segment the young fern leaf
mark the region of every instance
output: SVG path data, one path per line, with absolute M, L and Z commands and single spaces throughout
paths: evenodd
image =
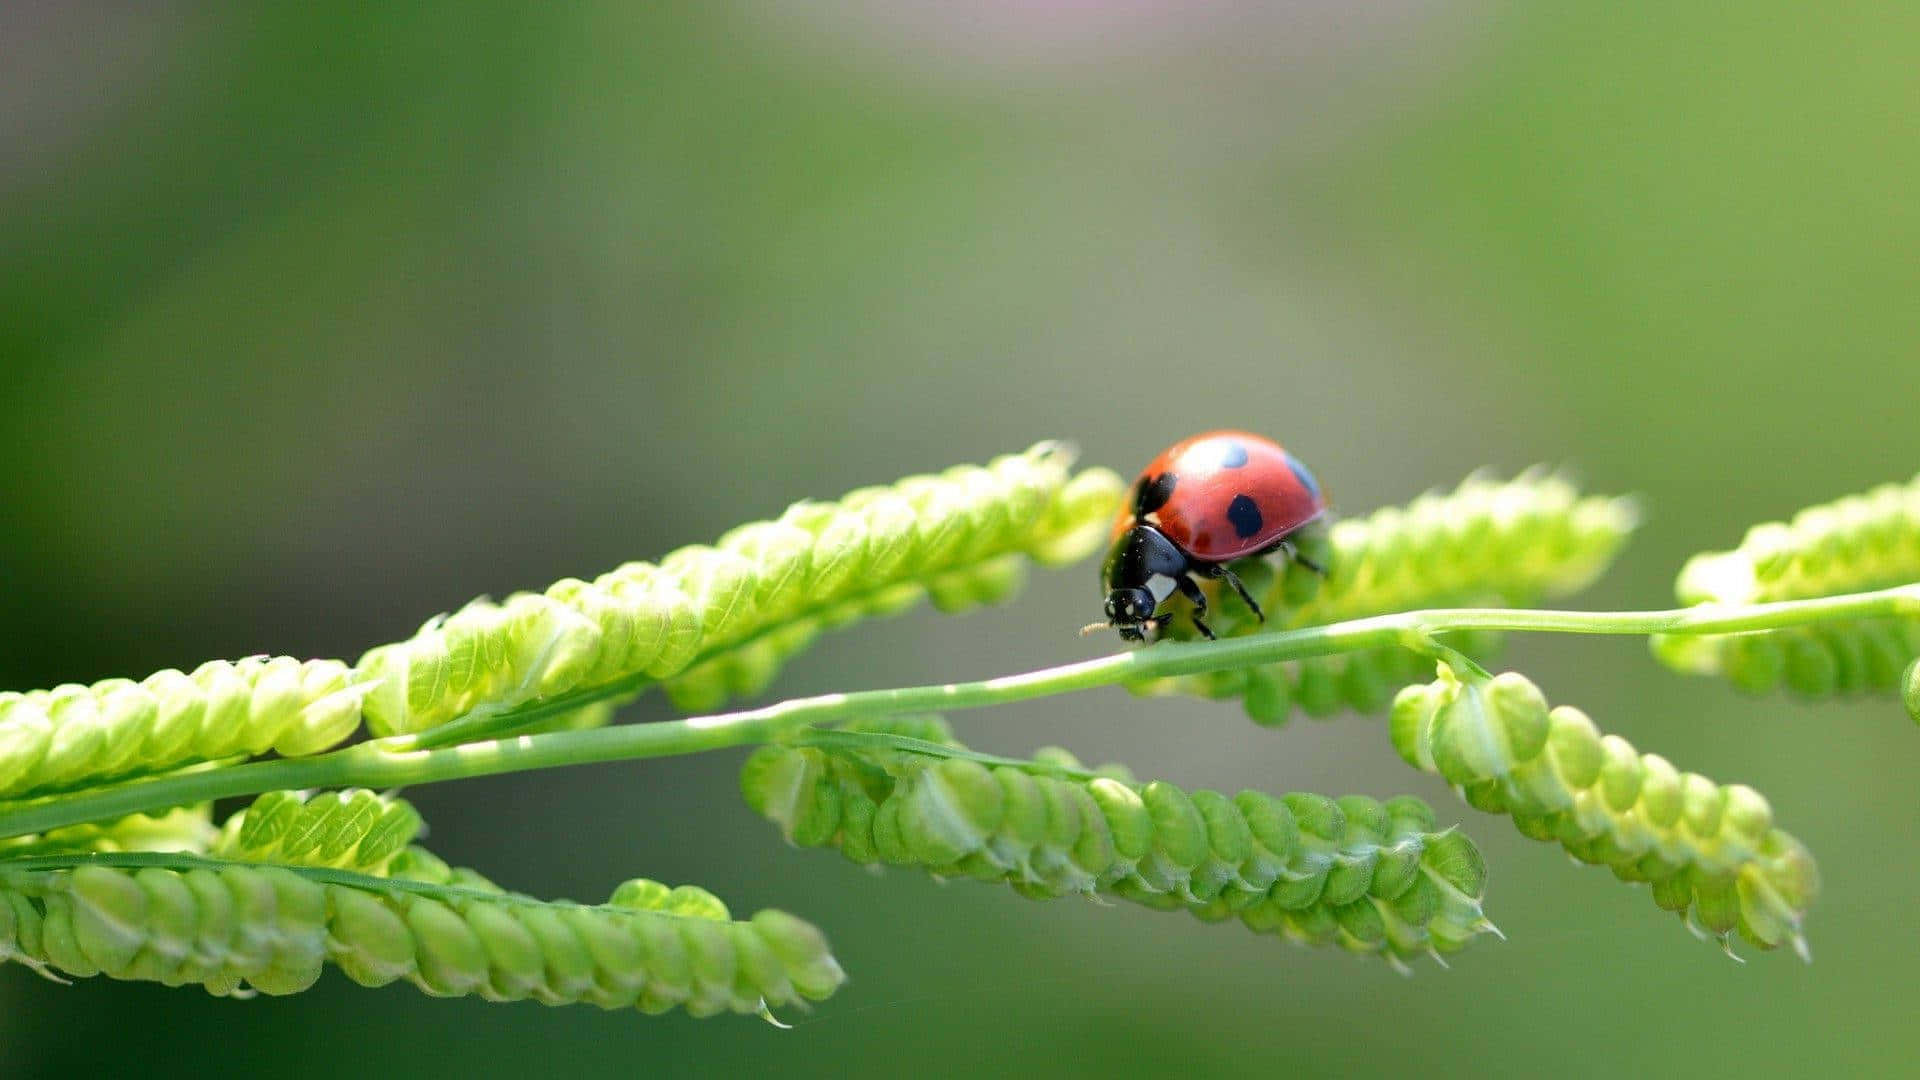
M 87 686 L 68 684 L 44 691 L 0 693 L 0 799 L 111 779 L 159 772 L 185 765 L 274 751 L 288 757 L 318 754 L 347 739 L 359 725 L 364 687 L 351 684 L 349 668 L 339 661 L 254 657 L 235 662 L 211 661 L 188 673 L 166 669 L 142 680 L 110 679 Z
M 1428 607 L 1522 605 L 1584 589 L 1605 570 L 1638 523 L 1633 502 L 1622 497 L 1582 496 L 1567 478 L 1536 468 L 1505 482 L 1477 472 L 1449 493 L 1425 493 L 1403 507 L 1389 507 L 1310 531 L 1299 539 L 1303 560 L 1250 560 L 1233 567 L 1268 615 L 1261 624 L 1238 598 L 1210 583 L 1210 627 L 1223 637 L 1292 629 Z M 1135 684 L 1135 690 L 1152 693 L 1192 693 L 1217 699 L 1240 698 L 1252 720 L 1265 725 L 1285 724 L 1296 706 L 1313 717 L 1328 716 L 1344 708 L 1375 712 L 1390 703 L 1395 688 L 1427 671 L 1427 659 L 1402 648 L 1384 648 Z M 1449 644 L 1482 659 L 1498 650 L 1499 634 L 1478 631 L 1446 635 Z M 1183 616 L 1173 619 L 1170 636 L 1191 639 L 1197 634 Z M 1325 568 L 1324 576 L 1306 568 L 1307 561 Z
M 386 874 L 389 863 L 406 850 L 422 829 L 421 816 L 407 801 L 362 789 L 310 795 L 287 791 L 268 792 L 227 820 L 210 852 L 217 857 L 243 861 L 339 868 L 378 876 Z
M 1081 558 L 1097 544 L 1122 488 L 1118 476 L 1100 468 L 1071 475 L 1072 451 L 1057 443 L 1043 443 L 1024 453 L 854 492 L 834 503 L 798 502 L 778 519 L 737 527 L 712 546 L 683 547 L 655 564 L 630 563 L 590 581 L 571 579 L 497 603 L 482 600 L 424 626 L 412 639 L 370 650 L 359 662 L 359 677 L 374 685 L 364 704 L 368 726 L 377 735 L 425 731 L 478 709 L 503 710 L 572 693 L 618 694 L 661 682 L 681 708 L 700 710 L 764 689 L 785 662 L 821 632 L 865 617 L 897 613 L 926 596 L 944 611 L 1003 600 L 1020 586 L 1027 558 L 1050 564 Z
M 262 794 L 251 806 L 229 817 L 209 851 L 213 856 L 232 860 L 347 870 L 363 874 L 492 893 L 507 891 L 474 869 L 453 866 L 413 842 L 425 826 L 417 810 L 403 799 L 362 789 L 314 794 L 280 791 Z
M 1906 484 L 1892 484 L 1799 511 L 1789 523 L 1773 522 L 1752 527 L 1734 551 L 1700 553 L 1686 563 L 1676 582 L 1676 595 L 1684 605 L 1731 605 L 1816 598 L 1920 582 L 1920 477 Z M 1920 617 L 1856 619 L 1735 635 L 1674 635 L 1654 638 L 1654 654 L 1672 669 L 1689 673 L 1723 675 L 1744 691 L 1763 694 L 1782 687 L 1809 698 L 1862 691 L 1888 692 L 1899 688 L 1903 666 L 1920 654 Z
M 362 986 L 381 986 L 404 978 L 434 997 L 477 995 L 492 1001 L 536 1000 L 548 1004 L 586 1003 L 656 1013 L 682 1006 L 695 1016 L 755 1012 L 830 995 L 845 978 L 818 931 L 792 916 L 769 910 L 737 922 L 711 894 L 642 881 L 623 884 L 607 904 L 593 906 L 327 869 L 251 865 L 185 856 L 102 856 L 69 868 L 51 860 L 0 867 L 0 955 L 46 972 L 202 986 L 216 995 L 297 993 L 313 985 L 328 961 Z
M 43 833 L 0 840 L 0 861 L 51 855 L 139 851 L 206 853 L 217 835 L 211 817 L 211 804 L 204 803 L 153 814 L 135 814 L 111 821 L 70 826 Z
M 1728 944 L 1733 933 L 1766 950 L 1788 943 L 1805 956 L 1802 919 L 1819 888 L 1814 859 L 1798 840 L 1776 827 L 1766 798 L 1745 785 L 1720 785 L 1697 774 L 1680 772 L 1658 754 L 1641 754 L 1619 736 L 1601 735 L 1587 716 L 1568 705 L 1550 709 L 1541 690 L 1512 671 L 1495 677 L 1461 676 L 1442 665 L 1437 682 L 1406 687 L 1394 703 L 1391 728 L 1394 746 L 1409 764 L 1444 778 L 1476 809 L 1510 815 L 1523 835 L 1559 843 L 1580 862 L 1607 866 L 1622 881 L 1648 883 L 1658 906 L 1681 914 L 1693 931 Z
M 1090 774 L 1064 750 L 1044 750 L 1034 763 L 992 765 L 940 751 L 964 752 L 938 719 L 918 718 L 906 725 L 871 725 L 862 730 L 904 735 L 915 750 L 768 745 L 749 758 L 740 778 L 746 801 L 800 846 L 833 846 L 854 863 L 915 866 L 938 876 L 1004 882 L 1026 898 L 1113 896 L 1159 910 L 1185 910 L 1208 922 L 1236 918 L 1255 931 L 1382 956 L 1399 968 L 1411 957 L 1456 951 L 1491 926 L 1482 913 L 1485 866 L 1472 842 L 1456 830 L 1439 831 L 1431 810 L 1417 799 L 1330 798 L 1298 793 L 1277 798 L 1248 790 L 1230 798 L 1214 791 L 1186 792 L 1162 781 L 1140 784 L 1118 766 Z

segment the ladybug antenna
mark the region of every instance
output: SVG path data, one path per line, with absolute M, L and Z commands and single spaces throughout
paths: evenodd
M 1087 624 L 1080 629 L 1079 636 L 1084 637 L 1088 636 L 1098 631 L 1112 628 L 1114 624 L 1110 621 L 1101 621 Z

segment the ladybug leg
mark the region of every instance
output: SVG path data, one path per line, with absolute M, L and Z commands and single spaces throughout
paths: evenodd
M 1209 576 L 1225 581 L 1240 597 L 1261 622 L 1265 621 L 1264 614 L 1260 606 L 1250 594 L 1236 574 L 1223 564 L 1217 564 L 1208 571 Z
M 1177 590 L 1194 606 L 1190 618 L 1197 630 L 1209 640 L 1215 640 L 1216 636 L 1201 618 L 1209 609 L 1205 594 L 1191 577 L 1185 574 L 1180 574 L 1174 578 Z
M 1323 578 L 1327 576 L 1327 571 L 1324 566 L 1302 554 L 1296 545 L 1290 540 L 1285 540 L 1279 545 L 1280 549 L 1289 561 L 1297 563 L 1310 571 Z

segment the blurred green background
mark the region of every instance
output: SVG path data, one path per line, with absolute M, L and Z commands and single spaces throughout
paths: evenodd
M 1593 489 L 1642 493 L 1649 522 L 1617 571 L 1581 603 L 1657 607 L 1687 552 L 1734 543 L 1745 524 L 1920 469 L 1920 44 L 1920 9 L 1880 5 L 1302 3 L 1197 7 L 1161 2 L 840 3 L 799 5 L 7 5 L 0 8 L 0 687 L 31 688 L 261 652 L 350 657 L 464 601 L 657 554 L 813 496 L 1065 436 L 1124 472 L 1188 432 L 1228 424 L 1272 432 L 1312 462 L 1343 508 L 1365 511 L 1484 466 L 1570 463 Z M 303 997 L 236 1003 L 139 984 L 49 985 L 15 966 L 0 970 L 0 1071 L 9 1076 L 272 1067 L 277 1076 L 886 1074 L 1770 1075 L 1906 1073 L 1914 1048 L 1917 740 L 1895 705 L 1759 703 L 1657 669 L 1637 640 L 1526 639 L 1508 658 L 1611 729 L 1692 769 L 1756 785 L 1819 856 L 1829 886 L 1811 921 L 1816 963 L 1770 954 L 1734 965 L 1631 890 L 1474 812 L 1395 760 L 1378 719 L 1255 729 L 1233 707 L 1093 693 L 959 718 L 973 745 L 1013 753 L 1053 741 L 1192 786 L 1421 794 L 1474 831 L 1494 867 L 1489 909 L 1509 936 L 1406 980 L 1377 965 L 1138 909 L 1024 902 L 1001 890 L 861 872 L 832 855 L 791 850 L 737 801 L 732 754 L 419 788 L 436 850 L 528 892 L 594 898 L 633 874 L 705 884 L 741 909 L 781 905 L 825 927 L 854 981 L 788 1033 L 758 1023 L 430 1000 L 405 987 L 365 992 L 332 975 Z M 1098 605 L 1091 567 L 1045 576 L 1008 612 L 947 620 L 924 612 L 828 639 L 775 688 L 787 694 L 993 675 L 1105 650 L 1071 635 Z

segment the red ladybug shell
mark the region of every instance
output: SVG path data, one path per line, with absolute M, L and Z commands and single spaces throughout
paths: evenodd
M 1312 474 L 1278 443 L 1245 431 L 1223 430 L 1192 436 L 1165 450 L 1142 471 L 1114 528 L 1115 537 L 1142 521 L 1153 525 L 1192 559 L 1219 564 L 1263 552 L 1325 512 L 1326 502 Z

